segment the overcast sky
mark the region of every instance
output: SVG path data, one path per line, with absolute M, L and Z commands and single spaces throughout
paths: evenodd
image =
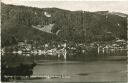
M 113 12 L 111 11 L 118 12 L 127 13 L 128 15 L 128 1 L 122 0 L 124 1 L 114 1 L 116 0 L 112 1 L 100 1 L 102 0 L 98 1 L 94 1 L 96 0 L 90 1 L 82 1 L 84 0 L 79 1 L 75 0 L 76 1 L 67 1 L 65 0 L 61 1 L 57 1 L 53 0 L 55 1 L 47 0 L 49 1 L 39 0 L 2 0 L 2 2 L 9 4 L 22 5 L 35 7 L 44 8 L 51 7 L 55 7 L 63 9 L 71 10 L 73 11 L 77 10 L 92 11 L 105 11 L 107 10 Z

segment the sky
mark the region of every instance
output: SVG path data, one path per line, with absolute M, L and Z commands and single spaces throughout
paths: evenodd
M 105 1 L 101 0 L 98 1 L 94 0 L 89 1 L 85 0 L 84 1 L 82 0 L 60 0 L 62 1 L 58 0 L 46 0 L 48 1 L 42 0 L 3 0 L 1 1 L 7 4 L 22 5 L 36 7 L 40 8 L 55 7 L 63 9 L 72 10 L 70 11 L 75 11 L 80 10 L 93 12 L 94 11 L 105 11 L 116 12 L 120 12 L 128 14 L 128 1 L 124 0 L 120 1 L 110 0 L 103 0 Z

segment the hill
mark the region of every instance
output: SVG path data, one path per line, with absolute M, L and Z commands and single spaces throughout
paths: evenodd
M 41 8 L 29 7 L 23 6 L 9 5 L 2 3 L 1 4 L 1 16 L 2 16 L 1 20 L 2 28 L 1 27 L 2 35 L 2 46 L 12 45 L 12 44 L 17 42 L 21 40 L 38 40 L 42 41 L 59 40 L 65 40 L 79 42 L 85 42 L 104 41 L 110 41 L 116 38 L 125 39 L 127 39 L 127 16 L 125 17 L 120 16 L 119 13 L 117 14 L 104 11 L 93 12 L 81 11 L 73 11 L 65 10 L 57 8 Z M 36 26 L 36 28 L 33 28 L 33 26 Z

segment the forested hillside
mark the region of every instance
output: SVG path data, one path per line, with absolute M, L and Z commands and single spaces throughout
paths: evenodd
M 53 40 L 58 40 L 56 41 L 63 40 L 73 41 L 80 42 L 84 42 L 103 41 L 110 41 L 116 38 L 125 39 L 127 38 L 127 18 L 126 20 L 127 15 L 126 14 L 116 13 L 111 13 L 107 11 L 90 12 L 84 11 L 74 11 L 64 10 L 56 8 L 38 8 L 22 6 L 9 5 L 2 3 L 1 4 L 1 13 L 2 19 L 1 17 L 2 29 L 1 27 L 2 35 L 2 46 L 5 46 L 14 44 L 22 40 L 39 40 L 43 42 Z M 37 29 L 32 27 L 32 26 L 36 26 L 43 29 Z M 47 30 L 51 30 L 51 32 L 49 34 Z M 47 27 L 50 25 L 55 25 L 51 27 Z M 125 16 L 120 16 L 120 15 L 124 15 Z M 46 27 L 45 28 L 45 29 L 42 28 Z

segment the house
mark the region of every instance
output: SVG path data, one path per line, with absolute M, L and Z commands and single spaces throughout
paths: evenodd
M 64 43 L 62 44 L 60 45 L 65 48 L 66 47 L 66 43 Z
M 48 44 L 45 44 L 44 47 L 48 47 Z
M 22 46 L 26 44 L 22 41 L 19 41 L 18 44 L 18 46 Z
M 117 42 L 115 43 L 122 43 L 126 42 L 126 41 L 122 39 L 123 40 L 119 39 L 115 41 Z

